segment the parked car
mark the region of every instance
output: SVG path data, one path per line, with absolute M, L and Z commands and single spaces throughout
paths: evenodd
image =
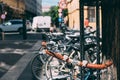
M 12 19 L 14 20 L 10 20 L 6 22 L 5 22 L 2 24 L 0 24 L 0 32 L 19 32 L 20 34 L 23 33 L 23 20 L 21 19 Z M 29 27 L 28 25 L 28 21 L 26 21 L 26 27 L 27 31 L 31 29 L 30 25 Z

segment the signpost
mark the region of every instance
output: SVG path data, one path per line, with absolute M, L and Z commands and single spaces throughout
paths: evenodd
M 6 17 L 7 13 L 3 13 L 1 16 L 2 22 L 3 24 Z
M 1 15 L 2 23 L 3 23 L 6 17 L 6 15 L 4 14 Z M 1 35 L 1 39 L 4 40 L 4 32 L 2 32 L 0 33 Z
M 1 16 L 1 20 L 2 18 L 4 20 L 6 17 L 5 13 L 4 15 L 3 13 Z
M 58 21 L 61 22 L 62 22 L 62 18 L 58 18 Z
M 66 0 L 60 0 L 58 5 L 59 5 L 58 13 L 59 17 L 58 20 L 59 24 L 59 28 L 60 27 L 63 32 L 64 30 L 63 31 L 64 23 L 64 17 L 63 13 L 64 9 L 68 8 L 67 7 Z

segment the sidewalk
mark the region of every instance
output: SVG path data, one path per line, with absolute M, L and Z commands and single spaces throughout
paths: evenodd
M 0 41 L 0 70 L 1 74 L 0 75 L 2 74 L 2 76 L 0 76 L 1 77 L 0 80 L 17 80 L 17 79 L 21 74 L 28 64 L 33 56 L 34 56 L 34 51 L 39 49 L 41 45 L 40 46 L 41 41 L 33 40 L 23 40 L 19 41 L 21 40 L 17 41 L 15 40 L 11 41 L 5 40 L 7 41 Z M 2 72 L 3 70 L 3 74 Z

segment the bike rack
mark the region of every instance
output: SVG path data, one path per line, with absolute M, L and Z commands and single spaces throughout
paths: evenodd
M 100 54 L 99 56 L 100 51 L 99 53 L 100 47 L 100 42 L 99 44 L 100 40 L 99 41 L 100 37 L 99 39 L 100 35 L 100 25 L 99 20 L 100 22 L 99 13 L 99 7 L 101 3 L 101 1 L 99 0 L 79 0 L 79 5 L 80 9 L 79 7 L 80 11 L 80 19 L 79 17 L 80 21 L 80 49 L 82 57 L 81 55 L 81 61 L 84 60 L 84 52 L 85 54 L 84 49 L 84 6 L 95 6 L 96 8 L 96 29 L 97 43 L 98 50 L 97 51 L 97 55 L 98 53 L 97 58 L 97 62 L 99 65 L 100 61 Z M 82 68 L 81 66 L 81 74 L 83 75 L 81 80 L 83 80 L 84 76 L 84 72 L 82 70 L 84 70 L 83 66 Z M 100 71 L 99 69 L 97 72 L 98 73 L 97 78 L 97 80 L 100 80 L 100 73 L 99 75 Z

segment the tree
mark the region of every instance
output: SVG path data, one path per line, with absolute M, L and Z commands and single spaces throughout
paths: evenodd
M 43 11 L 42 16 L 50 16 L 50 11 L 46 12 L 44 12 Z
M 50 10 L 50 15 L 52 19 L 52 23 L 56 25 L 57 27 L 59 25 L 58 18 L 58 6 L 52 6 Z
M 52 6 L 50 9 L 50 11 L 42 13 L 43 16 L 51 16 L 52 22 L 52 24 L 55 24 L 57 28 L 58 25 L 59 27 L 58 17 L 59 19 L 58 12 L 59 7 L 57 6 Z M 63 15 L 64 17 L 68 15 L 68 10 L 66 9 L 63 10 Z
M 52 6 L 50 9 L 50 11 L 42 13 L 43 16 L 51 16 L 51 18 L 52 24 L 56 24 L 54 25 L 58 26 L 58 6 Z
M 116 69 L 116 71 L 114 71 L 118 74 L 116 75 L 117 79 L 115 80 L 119 80 L 120 78 L 120 10 L 119 6 L 120 0 L 102 0 L 102 7 L 101 5 L 102 9 L 102 19 L 103 17 L 102 21 L 103 25 L 102 23 L 102 30 L 103 42 L 102 40 L 103 44 L 103 53 L 105 53 L 108 58 L 112 58 L 113 61 Z

